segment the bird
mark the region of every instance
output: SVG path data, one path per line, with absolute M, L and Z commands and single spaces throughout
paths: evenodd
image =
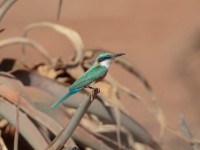
M 85 88 L 93 88 L 90 86 L 93 82 L 94 83 L 98 82 L 104 79 L 106 75 L 111 64 L 115 58 L 126 54 L 124 53 L 115 53 L 117 54 L 111 53 L 105 53 L 98 55 L 98 56 L 95 61 L 93 65 L 81 76 L 69 87 L 69 92 L 60 99 L 56 101 L 52 106 L 51 104 L 51 109 L 55 108 L 56 107 L 68 98 L 74 94 L 84 89 Z

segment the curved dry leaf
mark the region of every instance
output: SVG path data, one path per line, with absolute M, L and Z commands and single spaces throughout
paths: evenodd
M 69 122 L 68 113 L 67 115 L 62 106 L 58 106 L 61 108 L 53 110 L 49 108 L 51 104 L 47 104 L 50 102 L 48 101 L 53 102 L 54 99 L 55 101 L 55 97 L 53 100 L 52 98 L 49 94 L 42 91 L 33 87 L 31 87 L 27 88 L 27 90 L 32 96 L 33 94 L 34 105 L 38 110 L 46 114 L 47 114 L 57 122 L 63 127 Z M 81 143 L 90 147 L 94 149 L 98 149 L 98 147 L 104 147 L 106 150 L 106 144 L 102 143 L 100 140 L 90 133 L 84 128 L 83 128 L 80 126 L 78 126 L 72 136 L 72 138 Z M 67 143 L 68 147 L 70 144 L 70 146 L 73 144 L 68 143 L 69 141 Z M 86 137 L 88 138 L 85 138 Z
M 56 99 L 54 98 L 52 98 L 52 96 L 40 90 L 33 87 L 28 87 L 27 90 L 31 95 L 35 95 L 35 99 L 32 100 L 34 100 L 33 103 L 37 110 L 49 115 L 51 117 L 58 123 L 63 127 L 69 122 L 68 114 L 65 112 L 62 106 L 58 106 L 61 108 L 53 110 L 51 109 L 50 108 L 49 100 L 50 102 Z M 77 141 L 94 149 L 98 149 L 100 147 L 104 147 L 106 150 L 106 144 L 102 143 L 101 140 L 100 140 L 93 135 L 84 128 L 83 128 L 80 126 L 78 126 L 72 136 L 73 139 Z M 68 146 L 73 144 L 71 144 L 67 142 Z M 43 109 L 47 107 L 45 106 L 49 106 L 48 107 L 47 109 Z M 88 138 L 83 138 L 86 137 Z
M 152 87 L 151 86 L 150 84 L 144 75 L 140 72 L 138 68 L 129 61 L 123 58 L 118 58 L 114 60 L 116 61 L 115 62 L 121 65 L 124 69 L 128 71 L 137 77 L 144 85 L 147 90 L 150 94 L 153 101 L 157 101 L 157 99 Z M 86 57 L 84 61 L 86 62 L 84 63 L 88 63 L 91 64 L 100 53 L 111 52 L 104 49 L 88 49 L 84 51 L 84 53 L 85 57 Z
M 58 99 L 59 98 L 67 92 L 68 90 L 66 87 L 59 83 L 55 81 L 39 75 L 37 73 L 25 71 L 17 71 L 12 74 L 26 85 L 33 86 L 38 88 L 52 95 Z M 146 144 L 158 150 L 159 146 L 145 129 L 129 116 L 124 113 L 121 110 L 120 115 L 122 126 L 128 130 L 133 136 L 136 141 Z M 111 107 L 103 105 L 100 101 L 96 100 L 95 100 L 91 106 L 89 107 L 88 112 L 93 114 L 99 117 L 102 122 L 106 123 L 115 124 L 114 114 L 115 114 L 114 110 Z M 63 104 L 73 108 L 77 108 L 80 104 L 84 96 L 83 94 L 79 93 L 77 93 L 67 101 L 66 100 Z M 83 136 L 83 140 L 87 140 L 84 136 Z
M 115 62 L 119 63 L 124 68 L 130 72 L 134 75 L 142 82 L 149 93 L 150 93 L 152 102 L 154 106 L 155 107 L 150 107 L 146 102 L 142 101 L 147 107 L 148 108 L 154 113 L 157 119 L 160 124 L 160 137 L 163 138 L 165 134 L 167 125 L 167 122 L 163 111 L 160 106 L 159 101 L 158 101 L 156 96 L 153 90 L 153 89 L 148 81 L 144 75 L 140 72 L 138 68 L 135 67 L 132 63 L 125 59 L 121 58 L 118 59 L 117 58 Z M 130 93 L 129 94 L 130 96 Z
M 117 88 L 118 91 L 122 91 L 124 92 L 131 97 L 137 100 L 138 100 L 143 103 L 145 107 L 152 113 L 153 113 L 160 124 L 161 128 L 160 126 L 160 136 L 161 138 L 164 137 L 166 130 L 167 125 L 165 116 L 156 99 L 152 102 L 156 102 L 157 105 L 154 104 L 156 103 L 151 104 L 151 105 L 144 100 L 144 99 L 137 95 L 132 91 L 128 88 L 119 83 L 113 78 L 111 77 L 113 76 L 108 75 L 108 78 L 105 80 L 112 85 L 113 85 L 114 88 Z
M 121 91 L 125 93 L 130 96 L 130 97 L 139 101 L 143 103 L 150 112 L 155 113 L 155 111 L 153 107 L 151 106 L 146 102 L 145 103 L 145 99 L 144 101 L 140 96 L 136 94 L 128 88 L 119 83 L 113 78 L 112 77 L 112 76 L 108 74 L 108 79 L 107 77 L 106 82 L 110 83 L 112 86 L 118 90 L 118 92 Z
M 17 101 L 19 97 L 20 99 L 20 108 L 29 116 L 33 119 L 47 128 L 53 133 L 56 135 L 57 134 L 61 131 L 62 127 L 58 122 L 50 117 L 49 116 L 50 114 L 54 114 L 54 112 L 52 111 L 50 111 L 50 102 L 52 101 L 49 101 L 48 100 L 50 99 L 53 101 L 54 98 L 52 97 L 48 97 L 48 98 L 47 101 L 40 101 L 41 100 L 39 96 L 37 100 L 38 93 L 32 94 L 34 95 L 29 94 L 27 90 L 23 86 L 20 82 L 14 79 L 0 76 L 0 95 L 16 105 L 17 105 Z M 48 109 L 49 111 L 49 113 L 45 114 L 40 108 L 39 110 L 34 107 L 38 106 L 43 109 L 45 110 Z M 62 120 L 65 120 L 66 116 L 67 115 L 65 113 L 65 117 L 62 118 Z
M 1 21 L 3 17 L 7 12 L 10 8 L 17 0 L 7 0 L 3 2 L 1 2 L 2 4 L 0 8 L 0 21 Z
M 28 45 L 36 49 L 38 53 L 42 56 L 47 63 L 51 63 L 51 60 L 49 55 L 47 51 L 48 50 L 46 50 L 40 45 L 36 42 L 32 40 L 27 38 L 18 37 L 15 37 L 6 39 L 0 41 L 0 48 L 1 48 L 11 45 L 17 44 Z
M 56 135 L 57 134 L 61 131 L 62 127 L 67 124 L 68 120 L 67 115 L 62 109 L 60 110 L 51 110 L 50 107 L 51 103 L 56 99 L 51 96 L 46 94 L 43 94 L 43 96 L 37 92 L 35 93 L 32 92 L 29 94 L 26 88 L 24 89 L 20 83 L 17 80 L 4 77 L 0 77 L 0 95 L 4 95 L 2 96 L 5 97 L 10 101 L 15 104 L 17 103 L 17 99 L 19 95 L 23 97 L 20 97 L 21 100 L 20 107 L 23 111 L 33 119 L 41 124 L 47 128 L 53 133 Z M 105 145 L 100 141 L 92 135 L 89 134 L 79 127 L 76 130 L 78 131 L 74 133 L 73 137 L 78 141 L 91 146 L 92 148 L 97 149 L 99 146 L 108 147 Z M 62 112 L 61 115 L 57 116 L 58 112 Z M 88 138 L 86 139 L 83 137 L 87 136 Z M 31 97 L 29 96 L 32 95 Z
M 27 36 L 28 32 L 33 29 L 35 28 L 42 27 L 47 27 L 63 35 L 69 39 L 71 41 L 75 48 L 76 53 L 75 56 L 75 61 L 74 59 L 73 64 L 68 64 L 71 65 L 76 65 L 82 61 L 83 57 L 83 52 L 84 48 L 85 48 L 82 40 L 79 34 L 74 30 L 70 28 L 56 24 L 48 22 L 39 22 L 41 23 L 35 23 L 30 25 L 24 30 L 23 35 L 23 36 Z
M 33 123 L 21 110 L 19 113 L 20 116 L 19 119 L 20 124 L 19 129 L 20 132 L 23 136 L 34 149 L 43 149 L 47 146 L 47 142 L 46 142 L 41 134 Z M 1 96 L 0 101 L 0 112 L 1 116 L 2 116 L 8 120 L 9 122 L 15 126 L 16 120 L 15 115 L 12 115 L 16 113 L 16 107 L 8 102 L 3 98 Z
M 107 74 L 106 82 L 113 86 L 109 88 L 106 88 L 105 83 L 102 89 L 104 90 L 104 94 L 108 96 L 106 97 L 112 98 L 111 103 L 122 110 L 127 113 L 120 102 L 118 102 L 119 100 L 116 96 L 118 92 L 118 91 L 122 91 L 129 95 L 131 97 L 142 102 L 147 108 L 149 110 L 155 115 L 161 127 L 160 132 L 160 136 L 163 137 L 165 133 L 166 129 L 166 120 L 163 112 L 161 108 L 154 92 L 151 86 L 146 78 L 132 63 L 127 60 L 122 58 L 119 58 L 114 61 L 119 64 L 125 69 L 130 72 L 138 78 L 144 85 L 147 90 L 150 94 L 152 99 L 152 106 L 146 102 L 141 97 L 137 95 L 129 89 L 119 83 L 115 80 L 114 80 L 110 74 Z M 90 50 L 85 50 L 85 52 L 84 54 L 86 58 L 85 57 L 84 63 L 89 64 L 91 64 L 99 54 L 102 53 L 109 52 L 103 49 L 92 49 Z M 117 88 L 117 92 L 113 92 L 113 90 L 109 90 L 112 88 L 113 89 Z M 110 93 L 112 93 L 112 97 L 111 95 Z
M 8 78 L 1 76 L 0 77 L 0 95 L 16 105 L 17 105 L 17 101 L 19 97 L 20 99 L 20 109 L 21 109 L 32 118 L 43 125 L 47 127 L 51 131 L 56 134 L 57 133 L 63 128 L 55 121 L 46 114 L 43 113 L 34 108 L 30 102 L 31 100 L 29 99 L 33 99 L 33 96 L 29 95 L 23 87 L 23 85 L 18 81 L 14 79 Z M 47 105 L 46 108 L 49 108 Z
M 153 99 L 154 99 L 156 98 L 154 93 L 153 89 L 148 81 L 144 75 L 140 72 L 138 68 L 136 68 L 136 66 L 132 64 L 132 63 L 127 60 L 123 58 L 119 58 L 114 61 L 119 64 L 125 69 L 134 75 L 143 83 L 146 88 L 150 93 Z

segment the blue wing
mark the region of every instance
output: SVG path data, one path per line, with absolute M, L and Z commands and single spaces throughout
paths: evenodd
M 76 93 L 84 88 L 93 82 L 99 79 L 100 78 L 104 77 L 104 76 L 107 72 L 107 68 L 103 66 L 97 66 L 99 65 L 95 66 L 97 65 L 93 66 L 87 71 L 78 79 L 70 86 L 69 91 L 66 95 L 54 103 L 51 107 L 52 109 L 59 105 L 61 103 L 72 95 Z

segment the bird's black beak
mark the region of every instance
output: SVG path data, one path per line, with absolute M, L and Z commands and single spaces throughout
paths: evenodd
M 118 57 L 124 55 L 126 54 L 124 53 L 118 53 L 113 55 L 115 56 L 113 57 Z

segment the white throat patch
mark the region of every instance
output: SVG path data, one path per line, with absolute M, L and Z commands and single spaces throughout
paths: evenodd
M 101 62 L 100 63 L 101 66 L 106 66 L 104 67 L 109 68 L 110 64 L 111 66 L 112 60 L 113 59 L 109 59 L 105 60 Z

